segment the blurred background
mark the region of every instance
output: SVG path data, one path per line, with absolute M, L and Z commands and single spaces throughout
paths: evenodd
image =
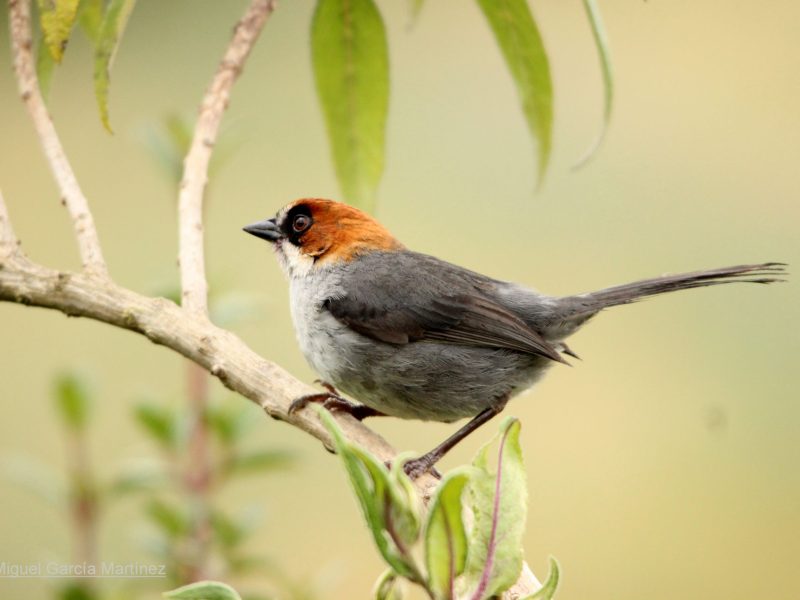
M 605 146 L 583 170 L 570 170 L 601 127 L 602 88 L 595 50 L 580 2 L 541 0 L 533 5 L 551 60 L 556 100 L 553 160 L 542 189 L 535 193 L 535 155 L 509 74 L 476 4 L 440 0 L 427 2 L 416 26 L 410 29 L 406 3 L 379 2 L 389 35 L 392 89 L 385 174 L 377 215 L 406 245 L 499 278 L 517 281 L 551 294 L 576 293 L 657 274 L 771 260 L 800 264 L 800 37 L 800 4 L 792 0 L 730 3 L 720 0 L 601 3 L 616 70 L 616 109 Z M 608 311 L 569 342 L 582 359 L 571 368 L 555 368 L 539 386 L 512 402 L 506 412 L 521 418 L 530 492 L 525 555 L 536 573 L 545 576 L 549 554 L 563 564 L 562 600 L 800 598 L 800 373 L 800 290 L 795 277 L 787 284 L 768 287 L 737 285 L 682 293 Z M 101 129 L 92 93 L 90 47 L 78 36 L 55 75 L 49 100 L 56 124 L 94 211 L 109 267 L 117 281 L 143 293 L 161 293 L 176 283 L 175 183 L 152 155 L 152 136 L 167 115 L 191 118 L 245 2 L 176 1 L 138 3 L 113 68 L 110 101 L 113 137 Z M 240 231 L 242 225 L 268 216 L 297 196 L 339 196 L 310 68 L 309 29 L 312 1 L 283 2 L 268 23 L 237 87 L 223 127 L 231 151 L 214 172 L 207 200 L 207 255 L 210 284 L 239 314 L 232 327 L 254 349 L 309 383 L 314 377 L 296 347 L 288 312 L 287 286 L 267 246 Z M 53 377 L 67 369 L 80 369 L 91 383 L 95 409 L 88 443 L 99 478 L 154 452 L 130 416 L 140 398 L 155 398 L 175 408 L 183 402 L 186 366 L 177 355 L 121 330 L 47 311 L 3 303 L 0 307 L 0 486 L 0 561 L 18 563 L 67 559 L 71 532 L 62 507 L 40 501 L 11 472 L 32 463 L 63 471 L 65 437 L 53 408 Z M 248 546 L 250 553 L 266 557 L 295 592 L 271 576 L 250 586 L 282 597 L 365 598 L 382 568 L 339 464 L 311 437 L 264 416 L 214 382 L 211 393 L 218 405 L 245 410 L 252 444 L 289 452 L 295 457 L 288 468 L 235 482 L 218 500 L 231 511 L 260 509 Z M 0 13 L 0 183 L 25 252 L 47 265 L 68 270 L 80 266 L 70 226 L 15 87 L 8 48 L 7 10 Z M 98 549 L 105 560 L 150 562 L 140 499 L 132 496 L 104 511 Z M 427 451 L 454 427 L 386 419 L 370 424 L 403 450 Z M 51 598 L 53 581 L 2 578 L 0 595 L 9 598 Z M 497 429 L 492 423 L 446 457 L 444 469 L 466 462 Z M 143 597 L 159 598 L 158 584 L 145 588 Z

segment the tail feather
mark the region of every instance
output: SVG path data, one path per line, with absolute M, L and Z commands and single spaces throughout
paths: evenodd
M 786 275 L 785 264 L 773 262 L 755 265 L 746 265 L 723 268 L 673 275 L 669 275 L 608 288 L 599 291 L 584 295 L 605 307 L 629 303 L 647 297 L 664 293 L 686 289 L 738 282 L 744 282 L 766 284 L 783 281 L 779 276 Z
M 571 314 L 565 315 L 569 321 L 585 320 L 604 308 L 633 302 L 659 294 L 687 289 L 739 282 L 765 284 L 786 281 L 781 277 L 787 275 L 785 263 L 771 262 L 755 265 L 744 265 L 673 275 L 668 275 L 612 287 L 571 297 Z

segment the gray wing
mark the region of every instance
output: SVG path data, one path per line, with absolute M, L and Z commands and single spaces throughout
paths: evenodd
M 558 362 L 565 362 L 556 349 L 518 316 L 491 298 L 496 284 L 494 280 L 430 256 L 404 251 L 389 253 L 374 253 L 360 257 L 343 269 L 342 285 L 345 291 L 343 296 L 327 298 L 323 305 L 336 319 L 360 334 L 391 344 L 407 344 L 426 340 L 481 347 L 506 349 L 543 356 Z

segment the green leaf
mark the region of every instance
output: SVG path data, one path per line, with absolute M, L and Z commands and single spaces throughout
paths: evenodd
M 158 442 L 168 449 L 173 449 L 177 446 L 178 438 L 178 427 L 175 418 L 169 410 L 158 405 L 146 403 L 141 403 L 135 407 L 135 417 L 139 424 Z
M 377 580 L 373 588 L 373 596 L 374 600 L 402 600 L 401 580 L 392 569 L 387 569 Z
M 92 43 L 96 44 L 99 36 L 103 18 L 104 0 L 80 0 L 78 11 L 78 21 L 83 31 Z
M 231 548 L 238 545 L 247 535 L 248 531 L 226 515 L 218 510 L 211 513 L 210 523 L 215 534 L 215 539 L 225 548 Z
M 604 140 L 611 118 L 614 92 L 613 73 L 608 40 L 599 10 L 594 0 L 582 0 L 589 21 L 599 57 L 604 87 L 604 102 L 603 125 L 597 138 L 573 168 L 578 168 L 584 165 L 594 156 Z
M 552 600 L 557 590 L 560 578 L 560 567 L 558 562 L 554 557 L 550 557 L 550 570 L 547 578 L 542 587 L 536 592 L 523 598 L 522 600 Z
M 189 526 L 187 517 L 178 509 L 158 499 L 154 499 L 148 505 L 146 511 L 148 515 L 152 520 L 162 531 L 168 538 L 173 539 L 178 537 L 188 531 Z
M 399 574 L 415 582 L 421 582 L 422 578 L 408 547 L 415 542 L 419 534 L 419 516 L 415 514 L 416 500 L 407 495 L 412 486 L 398 483 L 400 476 L 394 477 L 382 462 L 363 449 L 348 442 L 329 412 L 323 408 L 315 406 L 323 424 L 331 434 L 337 454 L 341 457 L 376 545 L 387 564 Z M 403 478 L 408 479 L 399 468 Z
M 474 600 L 484 600 L 501 593 L 514 584 L 521 570 L 523 561 L 522 545 L 527 503 L 527 491 L 521 450 L 519 442 L 520 422 L 510 416 L 501 426 L 500 434 L 496 438 L 499 442 L 499 449 L 492 461 L 497 467 L 490 468 L 488 454 L 492 441 L 479 451 L 474 462 L 476 471 L 471 478 L 467 496 L 468 504 L 474 516 L 474 523 L 469 535 L 469 546 L 466 566 L 461 584 L 466 592 L 466 596 Z
M 66 425 L 76 431 L 83 430 L 87 423 L 90 410 L 90 402 L 86 382 L 74 373 L 68 373 L 60 376 L 56 379 L 56 402 L 59 414 Z
M 388 111 L 389 89 L 388 53 L 385 29 L 380 13 L 372 0 L 318 0 L 312 23 L 311 39 L 313 67 L 317 89 L 327 127 L 337 178 L 347 201 L 369 212 L 374 208 L 376 191 L 383 172 L 386 121 Z
M 526 0 L 477 0 L 492 30 L 516 85 L 531 135 L 538 145 L 538 169 L 539 184 L 540 186 L 550 158 L 553 116 L 553 94 L 549 63 L 540 33 Z
M 240 595 L 230 586 L 222 582 L 208 581 L 199 581 L 162 594 L 166 598 L 176 600 L 241 600 Z
M 53 58 L 46 46 L 43 36 L 39 41 L 36 54 L 36 72 L 40 90 L 43 98 L 47 99 L 51 85 L 52 77 L 55 65 Z
M 96 42 L 94 65 L 94 74 L 95 94 L 100 114 L 101 121 L 106 129 L 113 134 L 110 124 L 108 106 L 108 96 L 110 81 L 110 72 L 121 38 L 130 15 L 137 0 L 110 0 L 105 11 Z
M 78 0 L 38 0 L 40 22 L 45 42 L 51 56 L 56 63 L 61 62 L 78 10 Z
M 295 458 L 291 453 L 283 450 L 261 450 L 235 455 L 232 459 L 228 466 L 231 471 L 238 474 L 272 471 L 279 469 L 285 468 L 291 464 Z
M 470 478 L 470 471 L 460 470 L 449 473 L 438 486 L 430 503 L 425 532 L 425 556 L 428 575 L 428 585 L 436 598 L 447 599 L 454 597 L 455 579 L 464 571 L 467 554 L 467 538 L 462 517 L 462 493 Z
M 83 582 L 72 582 L 59 589 L 57 598 L 60 600 L 97 600 L 98 596 L 96 592 L 89 587 Z

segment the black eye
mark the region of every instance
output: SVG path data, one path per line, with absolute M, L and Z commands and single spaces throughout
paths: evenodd
M 292 222 L 292 227 L 294 232 L 299 233 L 309 228 L 311 224 L 311 216 L 300 214 L 295 216 Z

